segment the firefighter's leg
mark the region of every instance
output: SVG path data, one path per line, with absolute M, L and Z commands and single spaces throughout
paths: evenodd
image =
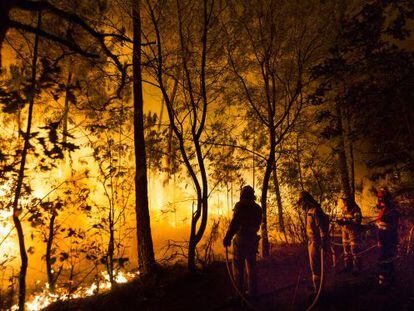
M 257 296 L 257 282 L 256 261 L 256 254 L 254 253 L 255 254 L 250 254 L 246 260 L 247 268 L 246 270 L 247 272 L 248 283 L 247 281 L 248 288 L 248 293 L 251 298 L 256 298 Z
M 397 244 L 395 240 L 392 239 L 383 232 L 380 231 L 379 240 L 380 251 L 379 264 L 379 269 L 378 282 L 380 286 L 385 287 L 390 286 L 394 279 L 394 264 L 395 256 L 397 248 Z
M 397 254 L 397 244 L 396 244 L 392 246 L 392 248 L 390 256 L 392 258 L 392 262 L 390 264 L 390 282 L 393 283 L 394 283 L 395 279 L 395 261 Z
M 342 240 L 344 256 L 344 266 L 346 271 L 351 271 L 352 269 L 352 258 L 350 242 L 348 229 L 344 227 L 342 229 Z
M 395 274 L 395 264 L 394 264 L 396 252 L 396 246 L 394 243 L 390 243 L 392 244 L 388 245 L 386 255 L 387 259 L 385 265 L 385 274 L 388 285 L 390 285 L 394 282 Z
M 235 282 L 239 290 L 243 293 L 244 288 L 244 272 L 245 260 L 244 255 L 243 257 L 240 251 L 235 248 L 234 250 L 233 265 L 233 273 Z
M 380 251 L 381 253 L 379 267 L 379 274 L 378 281 L 380 286 L 383 287 L 388 287 L 390 284 L 390 272 L 392 269 L 392 264 L 390 261 L 387 250 L 383 247 Z
M 359 275 L 361 268 L 361 264 L 360 259 L 358 254 L 360 250 L 359 245 L 360 247 L 360 239 L 359 232 L 354 231 L 356 232 L 349 232 L 350 250 L 352 259 L 353 273 L 358 273 Z
M 308 249 L 310 266 L 312 274 L 312 278 L 314 290 L 317 291 L 318 287 L 319 287 L 320 277 L 320 246 L 318 242 L 314 241 L 309 241 L 308 245 Z
M 379 245 L 379 256 L 378 263 L 379 267 L 378 282 L 379 286 L 384 286 L 386 282 L 386 275 L 385 277 L 386 271 L 386 266 L 385 262 L 386 256 L 386 252 L 383 243 L 383 241 L 379 240 L 378 247 Z
M 388 245 L 384 244 L 381 244 L 380 248 L 379 267 L 379 274 L 378 281 L 380 286 L 383 287 L 387 287 L 391 284 L 390 283 L 391 276 L 393 272 L 393 262 L 392 260 L 393 258 Z

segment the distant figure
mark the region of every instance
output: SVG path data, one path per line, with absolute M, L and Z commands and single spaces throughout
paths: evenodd
M 360 272 L 361 266 L 360 260 L 358 256 L 361 237 L 361 229 L 362 215 L 360 207 L 356 203 L 353 199 L 342 196 L 342 217 L 336 221 L 341 226 L 342 236 L 342 241 L 344 253 L 344 257 L 345 271 L 350 272 L 357 276 Z
M 235 206 L 233 216 L 227 232 L 223 241 L 224 247 L 229 247 L 234 235 L 233 246 L 234 253 L 233 264 L 234 277 L 239 290 L 243 293 L 243 288 L 247 288 L 247 291 L 250 298 L 257 298 L 257 278 L 255 266 L 256 264 L 256 255 L 258 251 L 258 243 L 260 238 L 257 234 L 261 224 L 262 218 L 262 209 L 255 201 L 254 189 L 250 186 L 244 186 L 241 191 L 240 200 Z M 244 280 L 244 269 L 246 266 L 247 287 Z
M 329 217 L 322 211 L 321 207 L 311 195 L 311 194 L 306 191 L 301 191 L 299 198 L 298 203 L 306 212 L 306 232 L 308 240 L 308 249 L 311 272 L 312 272 L 312 279 L 315 292 L 318 290 L 321 279 L 321 249 L 327 251 L 329 242 Z
M 377 193 L 377 197 L 378 201 L 377 206 L 379 213 L 376 224 L 378 228 L 378 247 L 380 248 L 379 267 L 379 285 L 384 288 L 386 288 L 390 286 L 394 280 L 394 263 L 398 242 L 398 230 L 399 214 L 394 205 L 392 199 L 390 192 L 386 188 L 381 188 Z

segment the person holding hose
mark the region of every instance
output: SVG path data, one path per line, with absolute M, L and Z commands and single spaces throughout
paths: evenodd
M 346 272 L 352 272 L 352 274 L 356 276 L 360 274 L 361 266 L 360 258 L 358 256 L 361 237 L 361 229 L 362 215 L 361 210 L 354 200 L 343 195 L 341 199 L 342 199 L 342 217 L 337 220 L 338 225 L 341 226 L 342 241 L 344 253 L 344 264 Z
M 298 205 L 306 211 L 306 232 L 308 240 L 308 247 L 309 259 L 312 276 L 313 286 L 316 293 L 320 287 L 321 277 L 321 250 L 327 251 L 329 244 L 329 218 L 323 211 L 319 203 L 317 203 L 310 193 L 306 191 L 302 191 L 299 196 Z
M 255 201 L 256 199 L 254 189 L 250 186 L 244 186 L 241 190 L 240 201 L 236 203 L 233 212 L 233 216 L 223 242 L 224 247 L 229 247 L 233 239 L 233 270 L 235 282 L 240 293 L 244 293 L 244 289 L 247 289 L 248 296 L 251 300 L 257 298 L 257 278 L 255 264 L 256 266 L 256 255 L 258 251 L 258 246 L 260 237 L 257 234 L 262 221 L 262 209 Z M 244 273 L 245 269 L 247 277 L 247 285 L 244 279 Z
M 391 193 L 385 188 L 380 188 L 377 193 L 377 197 L 378 201 L 377 206 L 379 212 L 376 223 L 378 230 L 378 244 L 380 252 L 379 261 L 379 271 L 378 280 L 380 288 L 385 289 L 391 286 L 394 280 L 395 274 L 394 260 L 397 252 L 398 242 L 398 237 L 399 213 L 392 199 Z

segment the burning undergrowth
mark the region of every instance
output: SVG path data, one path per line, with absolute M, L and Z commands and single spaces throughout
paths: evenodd
M 68 292 L 67 287 L 61 287 L 53 289 L 52 291 L 48 283 L 45 284 L 43 290 L 40 292 L 34 293 L 28 300 L 25 305 L 27 310 L 30 311 L 41 310 L 54 303 L 61 301 L 68 301 L 72 299 L 77 299 L 89 297 L 111 290 L 116 284 L 124 284 L 131 281 L 140 275 L 139 271 L 135 272 L 125 272 L 119 271 L 114 277 L 114 284 L 111 283 L 108 273 L 104 272 L 100 273 L 94 282 L 88 286 L 80 286 L 76 289 Z M 18 310 L 18 306 L 14 305 L 11 310 Z

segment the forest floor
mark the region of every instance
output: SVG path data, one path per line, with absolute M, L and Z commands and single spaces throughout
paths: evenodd
M 230 297 L 234 295 L 225 264 L 221 262 L 214 264 L 194 275 L 187 274 L 183 266 L 172 266 L 161 269 L 157 276 L 145 279 L 139 279 L 127 284 L 122 285 L 109 292 L 97 296 L 79 300 L 54 304 L 46 310 L 220 310 L 227 311 L 244 309 L 236 305 Z M 379 291 L 376 285 L 376 268 L 377 249 L 375 248 L 363 254 L 363 267 L 361 275 L 357 277 L 343 273 L 334 273 L 332 269 L 327 274 L 325 290 L 314 310 L 414 310 L 414 271 L 413 259 L 402 258 L 396 261 L 397 271 L 397 280 L 394 286 L 385 293 Z M 311 293 L 311 284 L 306 251 L 303 246 L 284 246 L 273 250 L 270 258 L 258 261 L 258 271 L 260 298 L 255 304 L 257 310 L 305 310 L 310 303 L 308 298 Z M 363 249 L 373 245 L 373 240 L 364 244 Z

